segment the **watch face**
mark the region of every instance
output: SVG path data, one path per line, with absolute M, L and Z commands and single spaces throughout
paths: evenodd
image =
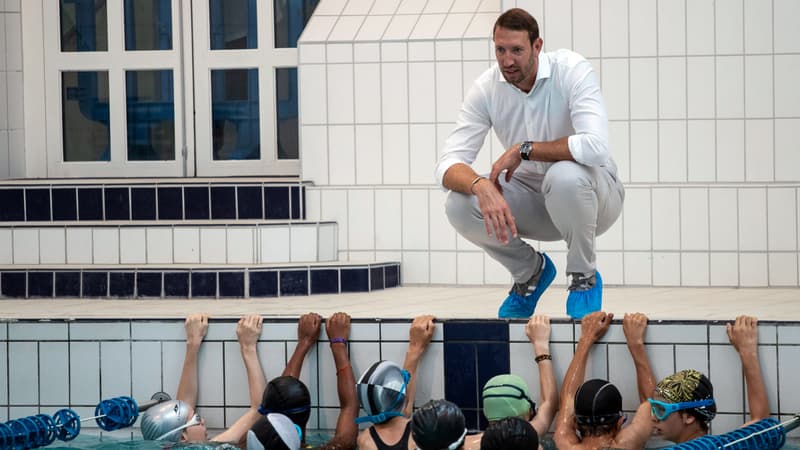
M 520 145 L 520 153 L 523 160 L 529 160 L 529 154 L 531 150 L 531 143 L 526 141 Z

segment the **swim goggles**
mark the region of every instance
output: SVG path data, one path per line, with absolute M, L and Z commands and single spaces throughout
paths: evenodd
M 660 421 L 664 420 L 671 414 L 677 411 L 696 408 L 702 408 L 713 405 L 715 402 L 713 398 L 687 402 L 669 403 L 649 398 L 647 399 L 651 406 L 651 412 L 654 417 Z
M 195 413 L 190 420 L 186 423 L 178 427 L 167 432 L 155 439 L 156 440 L 161 440 L 165 439 L 169 436 L 176 432 L 181 431 L 187 428 L 198 425 L 202 424 L 202 420 L 199 414 Z

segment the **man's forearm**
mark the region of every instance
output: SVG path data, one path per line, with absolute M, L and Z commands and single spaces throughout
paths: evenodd
M 302 365 L 307 354 L 313 346 L 313 344 L 306 341 L 302 340 L 298 341 L 294 351 L 282 374 L 284 376 L 291 376 L 297 378 L 301 377 L 300 376 Z
M 757 351 L 741 352 L 740 356 L 742 364 L 742 368 L 745 379 L 746 386 L 751 418 L 753 420 L 759 420 L 770 416 L 770 414 L 767 395 Z
M 651 367 L 649 361 L 644 344 L 630 343 L 628 348 L 635 366 L 637 379 L 637 385 L 639 396 L 639 402 L 645 402 L 647 398 L 653 394 L 656 384 L 655 378 Z
M 250 406 L 257 408 L 260 404 L 263 393 L 266 387 L 266 383 L 265 376 L 258 357 L 255 345 L 240 345 L 241 352 L 247 375 L 250 401 Z
M 444 187 L 450 190 L 466 194 L 473 194 L 474 182 L 479 176 L 469 165 L 462 163 L 457 163 L 447 169 L 443 179 L 443 183 Z
M 564 160 L 575 161 L 569 149 L 568 142 L 568 137 L 564 137 L 553 141 L 546 141 L 540 142 L 534 140 L 533 148 L 530 154 L 530 159 L 532 160 L 546 162 L 555 162 Z

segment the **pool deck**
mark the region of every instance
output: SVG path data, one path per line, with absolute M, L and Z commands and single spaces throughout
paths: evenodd
M 156 299 L 152 300 L 62 299 L 0 299 L 0 320 L 139 319 L 176 319 L 185 317 L 188 313 L 204 311 L 217 318 L 233 318 L 246 314 L 259 313 L 267 317 L 296 317 L 311 310 L 326 316 L 338 311 L 346 311 L 355 319 L 407 319 L 420 314 L 432 314 L 441 319 L 495 319 L 497 310 L 507 291 L 507 287 L 424 287 L 406 286 L 368 293 L 302 296 L 234 300 L 228 299 Z M 741 314 L 753 315 L 765 321 L 800 322 L 800 288 L 693 288 L 671 287 L 659 288 L 605 288 L 603 309 L 619 316 L 626 312 L 643 312 L 655 320 L 677 320 L 700 321 L 730 320 Z M 565 308 L 566 292 L 563 287 L 552 286 L 540 300 L 536 313 L 549 315 L 552 319 L 567 319 Z

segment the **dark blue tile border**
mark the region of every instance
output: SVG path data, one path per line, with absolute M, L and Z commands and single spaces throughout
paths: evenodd
M 243 298 L 245 295 L 244 280 L 244 272 L 219 272 L 219 296 L 226 298 Z
M 72 272 L 66 271 L 68 272 L 56 272 L 55 276 L 56 284 L 56 291 L 55 293 L 56 297 L 80 297 L 81 293 L 81 273 L 76 271 Z
M 448 341 L 467 341 L 471 342 L 482 341 L 487 341 L 508 342 L 509 338 L 509 330 L 507 321 L 496 320 L 494 321 L 487 320 L 473 321 L 466 320 L 462 321 L 447 321 L 443 329 L 444 335 L 444 339 Z
M 322 294 L 339 293 L 339 271 L 336 269 L 313 269 L 310 271 L 311 275 L 311 285 L 310 294 Z
M 88 297 L 108 297 L 108 272 L 82 272 L 82 287 L 81 296 L 85 298 Z
M 26 298 L 26 273 L 23 271 L 8 271 L 0 273 L 0 296 L 14 298 Z
M 476 349 L 474 344 L 470 343 L 449 342 L 445 338 L 444 347 L 444 364 L 445 398 L 455 403 L 462 408 L 478 408 L 477 387 Z M 449 322 L 444 322 L 445 328 Z
M 302 270 L 284 270 L 280 272 L 280 296 L 301 295 L 308 295 L 308 271 L 304 269 Z
M 259 186 L 237 186 L 237 197 L 238 215 L 239 219 L 263 219 L 263 209 L 262 188 Z
M 167 297 L 178 297 L 189 298 L 189 273 L 185 272 L 164 272 L 164 295 Z
M 51 221 L 51 215 L 50 189 L 44 188 L 38 188 L 34 189 L 25 189 L 25 198 L 26 220 L 29 221 Z
M 375 290 L 384 289 L 384 267 L 371 267 L 370 270 L 370 289 Z
M 162 272 L 138 272 L 136 275 L 136 279 L 137 297 L 143 297 L 160 298 L 162 295 Z
M 193 186 L 184 187 L 184 204 L 185 218 L 188 220 L 206 220 L 210 218 L 209 203 L 209 188 L 206 186 L 201 187 Z
M 401 286 L 399 265 L 394 265 L 388 265 L 384 267 L 384 284 L 385 288 Z
M 52 213 L 54 221 L 73 221 L 77 220 L 77 194 L 75 188 L 54 188 L 52 191 Z
M 99 221 L 103 220 L 103 193 L 101 188 L 78 188 L 78 221 Z
M 301 218 L 301 197 L 300 190 L 299 186 L 291 186 L 290 191 L 290 197 L 291 205 L 290 203 L 291 211 L 291 218 L 296 220 Z
M 341 292 L 368 292 L 370 289 L 370 272 L 368 268 L 341 268 Z
M 54 272 L 45 272 L 33 271 L 28 273 L 28 297 L 34 297 L 51 298 L 54 294 Z
M 217 297 L 217 272 L 191 272 L 191 298 L 204 297 Z
M 211 187 L 211 218 L 216 220 L 223 219 L 236 219 L 236 189 L 232 186 L 222 186 L 218 187 Z
M 156 220 L 157 216 L 156 211 L 156 192 L 155 188 L 137 188 L 135 187 L 131 189 L 131 210 L 132 220 Z
M 183 195 L 181 187 L 158 187 L 157 190 L 158 220 L 181 220 L 184 218 L 183 211 Z
M 249 271 L 249 297 L 278 297 L 278 271 Z
M 122 188 L 106 188 L 104 192 L 105 212 L 105 220 L 130 220 L 130 197 L 128 187 Z
M 4 205 L 0 210 L 0 221 L 25 221 L 25 216 L 24 193 L 23 189 L 0 189 L 0 205 Z
M 290 193 L 289 186 L 264 186 L 264 201 L 265 219 L 288 219 L 291 217 L 289 191 Z
M 134 297 L 135 291 L 135 272 L 110 272 L 109 289 L 109 294 L 111 297 L 124 298 L 130 298 Z

